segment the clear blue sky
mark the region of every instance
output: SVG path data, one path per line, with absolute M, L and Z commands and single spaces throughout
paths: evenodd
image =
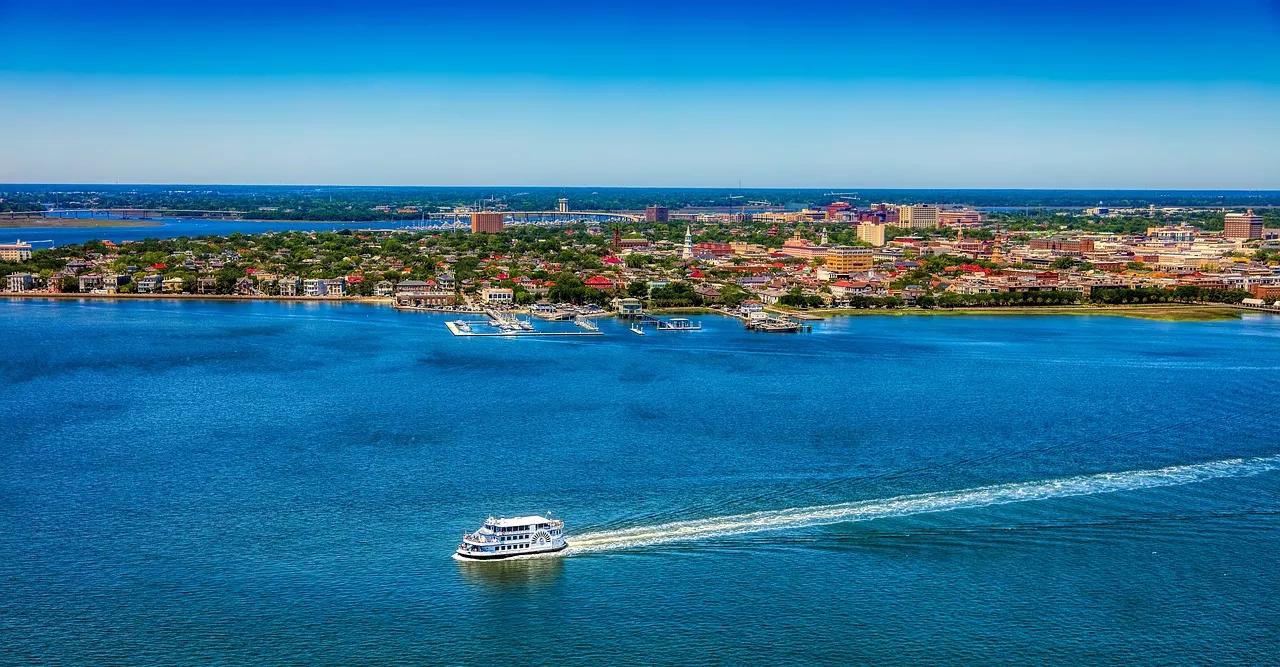
M 524 185 L 909 187 L 1219 188 L 1280 189 L 1280 0 L 969 2 L 597 2 L 537 3 L 373 0 L 142 1 L 0 0 L 0 182 L 245 183 Z

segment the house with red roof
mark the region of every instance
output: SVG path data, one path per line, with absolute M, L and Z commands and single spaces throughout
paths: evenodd
M 615 286 L 614 282 L 602 276 L 594 276 L 584 281 L 585 286 L 604 291 L 613 290 Z

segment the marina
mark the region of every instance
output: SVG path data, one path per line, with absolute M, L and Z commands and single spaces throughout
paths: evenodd
M 490 331 L 478 332 L 473 328 L 477 326 L 492 327 L 496 326 L 490 321 L 476 321 L 454 320 L 445 323 L 447 328 L 454 336 L 467 337 L 524 337 L 573 336 L 603 336 L 603 332 L 596 330 L 570 331 L 540 331 L 530 328 L 507 328 L 497 327 L 499 331 Z
M 576 329 L 539 330 L 531 318 L 522 319 L 513 313 L 490 309 L 475 313 L 485 315 L 485 319 L 459 319 L 446 321 L 445 325 L 452 335 L 463 337 L 582 336 L 603 336 L 600 326 L 589 317 L 579 314 L 570 319 L 554 317 L 542 317 L 546 323 L 557 323 L 563 326 L 571 323 Z M 702 323 L 685 317 L 660 318 L 646 313 L 634 318 L 628 329 L 631 333 L 642 336 L 647 335 L 646 328 L 658 331 L 685 332 L 699 331 L 703 329 Z M 536 317 L 541 317 L 538 313 L 531 313 Z

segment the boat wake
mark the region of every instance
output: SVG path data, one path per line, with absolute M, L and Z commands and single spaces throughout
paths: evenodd
M 570 536 L 565 555 L 616 550 L 758 532 L 940 512 L 1030 501 L 1184 485 L 1215 479 L 1249 476 L 1280 469 L 1280 455 L 1265 457 L 1227 460 L 1154 469 L 1095 474 L 1041 481 L 1023 482 L 810 507 L 783 509 L 593 532 Z

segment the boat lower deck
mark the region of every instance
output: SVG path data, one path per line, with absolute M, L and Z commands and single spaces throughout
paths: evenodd
M 569 546 L 567 542 L 557 547 L 548 549 L 497 553 L 473 554 L 465 554 L 458 552 L 453 553 L 453 559 L 461 561 L 474 561 L 478 562 L 502 560 L 521 557 L 542 556 L 554 554 L 561 552 Z

